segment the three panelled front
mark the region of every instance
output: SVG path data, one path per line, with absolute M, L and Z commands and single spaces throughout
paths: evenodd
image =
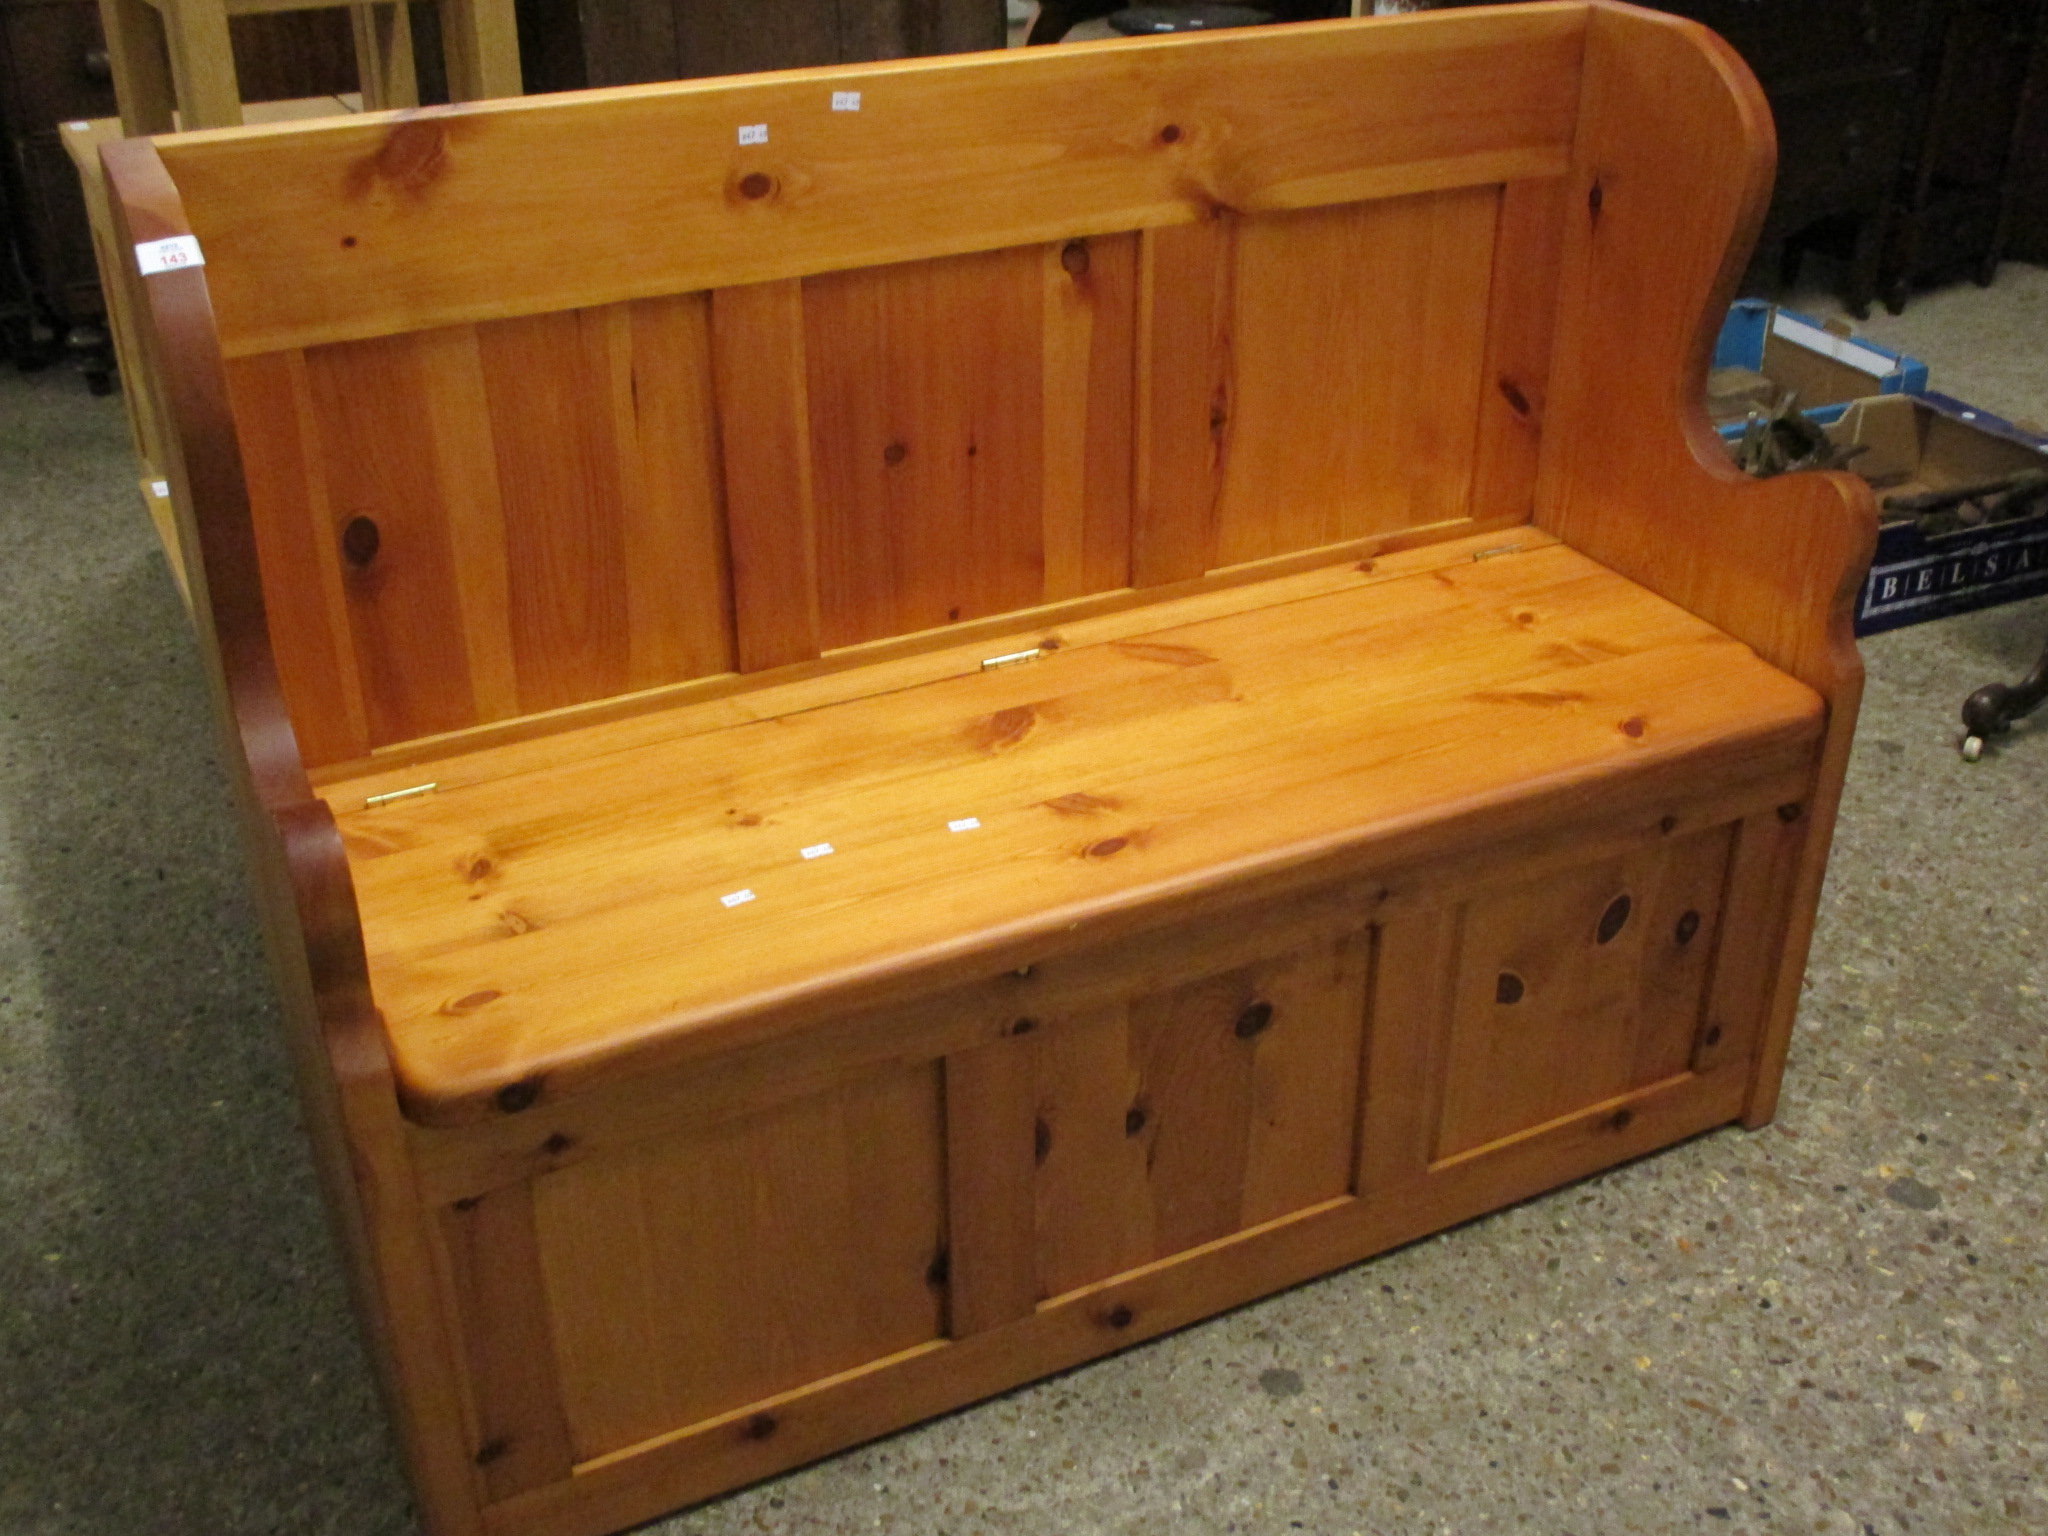
M 503 1125 L 470 1193 L 440 1201 L 444 1278 L 467 1360 L 478 1471 L 487 1503 L 633 1459 L 637 1449 L 718 1455 L 774 1438 L 794 1404 L 824 1403 L 966 1342 L 1007 1336 L 1020 1366 L 985 1391 L 1186 1319 L 1118 1300 L 1134 1284 L 1186 1288 L 1187 1318 L 1243 1298 L 1205 1281 L 1199 1257 L 1266 1244 L 1270 1262 L 1232 1260 L 1256 1294 L 1737 1115 L 1798 828 L 1770 810 L 1735 822 L 1653 826 L 1604 846 L 1443 883 L 1362 882 L 1189 923 L 971 990 L 956 1043 L 911 1030 L 852 1051 L 821 1044 L 818 1067 L 733 1096 L 730 1113 L 701 1091 L 689 1113 L 621 1130 L 598 1112 L 577 1123 L 573 1100 L 532 1125 L 528 1157 L 505 1159 Z

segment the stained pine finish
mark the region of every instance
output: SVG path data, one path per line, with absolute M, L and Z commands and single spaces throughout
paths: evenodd
M 1035 1228 L 1039 1290 L 1052 1297 L 1348 1193 L 1371 936 L 1356 930 L 1258 963 L 1134 998 L 1122 1008 L 1050 1024 L 1038 1042 Z
M 1513 345 L 1525 376 L 1541 370 L 1541 341 L 1489 339 L 1489 315 L 1523 333 L 1518 293 L 1489 310 L 1503 193 L 1488 187 L 999 250 L 237 359 L 230 373 L 279 628 L 278 658 L 309 762 L 342 763 L 419 739 L 704 678 L 797 666 L 841 649 L 1359 540 L 1523 515 L 1532 471 L 1475 495 L 1472 467 L 1486 416 L 1482 377 L 1492 349 Z M 1494 438 L 1527 437 L 1525 423 L 1497 421 Z M 292 590 L 319 591 L 318 607 L 284 600 Z
M 1046 595 L 1043 479 L 1049 445 L 1043 429 L 1044 251 L 1024 248 L 816 277 L 803 285 L 812 459 L 817 485 L 817 559 L 822 645 L 831 648 L 1038 605 Z
M 181 136 L 162 150 L 209 252 L 222 342 L 229 356 L 711 288 L 1199 220 L 1222 206 L 1241 212 L 1308 207 L 1562 173 L 1573 141 L 1584 12 L 1534 6 L 1475 12 L 1433 27 L 1312 25 L 1242 39 L 1190 36 L 1138 48 L 1120 44 L 1041 50 L 1024 72 L 1003 56 L 967 55 L 676 86 L 622 88 L 540 103 L 516 100 L 309 128 L 282 139 L 262 131 Z M 835 88 L 862 92 L 859 114 L 831 110 Z M 764 124 L 768 143 L 741 145 L 737 127 Z
M 939 1082 L 926 1066 L 858 1078 L 832 1091 L 698 1132 L 655 1140 L 619 1158 L 583 1163 L 534 1182 L 534 1214 L 548 1310 L 554 1319 L 564 1407 L 580 1462 L 933 1339 L 940 1333 L 942 1296 L 933 1272 L 944 1243 Z
M 733 654 L 726 540 L 711 392 L 705 299 L 689 296 L 239 360 L 228 370 L 273 614 L 280 670 L 308 761 L 348 760 L 380 746 L 731 669 Z
M 1231 366 L 1212 563 L 1230 565 L 1367 534 L 1519 508 L 1473 504 L 1471 492 L 1501 189 L 1486 187 L 1248 219 L 1239 230 L 1228 356 Z
M 555 746 L 536 768 L 500 772 L 491 755 L 414 772 L 443 786 L 433 794 L 375 807 L 348 781 L 327 788 L 352 852 L 373 977 L 413 1112 L 435 1119 L 473 1117 L 507 1084 L 545 1076 L 564 1088 L 675 1052 L 690 1034 L 756 1017 L 771 1000 L 890 978 L 908 987 L 919 970 L 1035 925 L 1049 930 L 1224 864 L 1247 870 L 1283 857 L 1361 851 L 1417 818 L 1449 823 L 1535 774 L 1554 784 L 1616 782 L 1708 753 L 1741 763 L 1797 760 L 1820 727 L 1819 701 L 1696 620 L 1556 545 L 1477 561 L 1382 581 L 1353 570 L 1347 589 L 1175 625 L 1170 604 L 1150 610 L 1158 627 L 1094 644 L 1069 644 L 1033 663 L 710 732 L 601 726 L 574 752 Z M 1459 749 L 1470 731 L 1497 742 L 1485 753 Z M 805 860 L 799 850 L 828 842 L 832 856 Z
M 1872 533 L 1868 496 L 1840 477 L 1737 482 L 1690 401 L 1768 191 L 1771 138 L 1756 85 L 1724 47 L 1682 21 L 1592 0 L 712 82 L 107 148 L 118 248 L 196 233 L 206 265 L 130 277 L 162 384 L 167 478 L 315 1147 L 430 1536 L 596 1536 L 1120 1348 L 1774 1105 L 1861 683 L 1846 608 Z
M 1431 1161 L 1453 1157 L 1688 1069 L 1699 1022 L 1730 833 L 1719 829 L 1670 845 L 1492 894 L 1461 909 L 1441 1114 Z M 1682 940 L 1677 927 L 1689 911 L 1694 916 Z

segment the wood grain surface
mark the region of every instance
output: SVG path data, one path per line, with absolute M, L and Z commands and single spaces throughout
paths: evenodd
M 621 751 L 554 739 L 545 755 L 507 747 L 524 771 L 419 769 L 442 790 L 373 808 L 347 783 L 326 788 L 349 841 L 378 993 L 413 1112 L 462 1119 L 511 1081 L 615 1072 L 668 1036 L 745 1018 L 771 999 L 918 965 L 1028 924 L 1057 926 L 1189 880 L 1202 883 L 1332 841 L 1364 843 L 1413 819 L 1448 822 L 1536 777 L 1592 783 L 1691 755 L 1803 748 L 1819 720 L 1815 697 L 1691 617 L 1557 545 L 1378 582 L 1353 570 L 1351 589 L 1158 629 L 804 713 L 664 739 L 656 722 L 635 722 Z M 833 855 L 805 860 L 799 850 L 827 842 Z
M 371 115 L 283 136 L 266 127 L 178 137 L 162 149 L 210 260 L 223 348 L 237 355 L 1199 220 L 1221 207 L 1241 212 L 1307 207 L 1561 173 L 1570 154 L 1586 10 L 1577 6 L 1513 6 L 1363 27 L 1346 22 L 1299 25 L 1231 38 L 1196 36 L 937 58 Z M 834 89 L 861 92 L 859 112 L 832 111 Z M 737 130 L 759 125 L 768 142 L 741 144 Z
M 197 234 L 206 265 L 129 278 L 161 378 L 168 481 L 319 1164 L 431 1536 L 594 1536 L 1141 1339 L 1774 1104 L 1861 683 L 1845 603 L 1871 539 L 1868 498 L 1838 476 L 1746 485 L 1722 465 L 1695 400 L 1710 335 L 1766 201 L 1771 138 L 1755 83 L 1717 40 L 1677 19 L 1592 0 L 668 86 L 107 147 L 119 244 Z
M 307 762 L 343 764 L 420 740 L 705 679 L 795 667 L 882 639 L 942 632 L 1057 602 L 1167 585 L 1319 548 L 1526 517 L 1534 462 L 1533 430 L 1483 387 L 1487 367 L 1537 372 L 1548 336 L 1517 317 L 1528 295 L 1516 284 L 1497 295 L 1497 233 L 1511 207 L 1555 208 L 1556 198 L 1483 187 L 1006 249 L 243 357 L 228 365 L 276 628 L 276 654 Z

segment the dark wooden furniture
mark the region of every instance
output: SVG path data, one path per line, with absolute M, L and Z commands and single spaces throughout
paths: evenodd
M 1795 278 L 1804 253 L 1818 248 L 1846 261 L 1841 294 L 1852 312 L 1863 316 L 1879 290 L 1886 237 L 1898 191 L 1900 169 L 1922 98 L 1921 72 L 1937 0 L 1673 0 L 1656 8 L 1703 22 L 1732 44 L 1758 76 L 1775 118 L 1779 145 L 1778 178 L 1758 249 L 1781 251 L 1786 281 Z
M 2010 217 L 2008 253 L 2016 259 L 2048 265 L 2048 43 L 2038 47 L 2015 129 L 2011 195 L 2008 205 Z
M 59 139 L 61 123 L 116 115 L 112 77 L 95 0 L 0 0 L 0 137 L 9 202 L 19 222 L 31 286 L 44 315 L 62 328 L 97 319 L 104 313 L 90 227 L 77 174 Z M 341 12 L 297 12 L 236 18 L 232 28 L 236 67 L 252 99 L 279 99 L 336 94 L 355 88 L 355 54 L 347 15 Z
M 206 258 L 135 278 L 170 416 L 165 463 L 313 1133 L 430 1529 L 438 1536 L 593 1536 L 1117 1349 L 1720 1124 L 1773 1116 L 1862 684 L 1848 606 L 1876 535 L 1868 487 L 1848 475 L 1737 476 L 1699 404 L 1709 349 L 1766 201 L 1772 162 L 1757 84 L 1729 49 L 1675 17 L 1600 3 L 1286 26 L 541 99 L 110 145 L 122 251 Z
M 1026 37 L 1027 45 L 1045 45 L 1061 41 L 1073 27 L 1086 21 L 1120 12 L 1129 4 L 1129 0 L 1042 0 Z M 1348 0 L 1268 0 L 1257 10 L 1267 13 L 1268 19 L 1282 21 L 1326 19 L 1350 14 Z
M 2048 89 L 2048 0 L 1947 0 L 1940 12 L 1925 71 L 1928 86 L 1910 152 L 1886 262 L 1885 299 L 1897 313 L 1914 286 L 1966 269 L 1979 285 L 1988 285 L 2007 249 L 2016 218 L 2048 219 L 2048 207 L 2025 208 L 2027 155 L 2038 152 L 2025 135 L 2041 115 L 2040 93 Z M 2048 185 L 2036 185 L 2030 195 L 2048 205 Z
M 530 93 L 1002 48 L 1007 41 L 1003 0 L 778 0 L 764 5 L 760 0 L 520 0 L 520 49 Z

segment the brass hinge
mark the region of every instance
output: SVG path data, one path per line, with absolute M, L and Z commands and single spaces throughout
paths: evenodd
M 374 808 L 391 802 L 424 794 L 435 790 L 438 786 L 436 781 L 422 784 L 381 794 L 366 797 L 365 804 L 366 808 Z

